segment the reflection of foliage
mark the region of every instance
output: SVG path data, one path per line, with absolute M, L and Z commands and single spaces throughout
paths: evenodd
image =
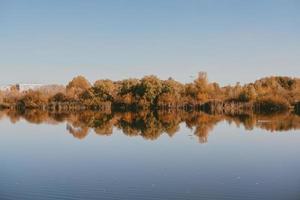
M 100 135 L 111 135 L 113 132 L 113 121 L 114 123 L 113 117 L 110 113 L 110 115 L 105 114 L 105 115 L 98 114 L 98 116 L 94 118 L 93 122 L 91 127 L 94 128 L 95 132 Z
M 279 131 L 296 130 L 300 129 L 300 116 L 295 115 L 291 115 L 287 113 L 280 113 L 282 114 L 272 115 L 261 115 L 257 116 L 257 122 L 256 126 L 266 130 L 274 132 L 275 131 Z
M 14 123 L 22 119 L 35 124 L 48 123 L 53 124 L 61 122 L 67 122 L 67 129 L 75 138 L 82 139 L 86 137 L 91 129 L 97 134 L 102 135 L 109 135 L 113 134 L 113 127 L 120 129 L 128 136 L 140 136 L 145 139 L 154 140 L 158 138 L 165 133 L 172 137 L 179 129 L 181 123 L 185 123 L 187 127 L 193 129 L 195 136 L 199 137 L 199 142 L 204 143 L 208 141 L 208 135 L 213 129 L 215 125 L 224 120 L 229 123 L 233 123 L 239 126 L 244 126 L 248 131 L 256 127 L 271 131 L 285 131 L 293 129 L 297 130 L 300 129 L 300 116 L 291 114 L 287 112 L 274 115 L 258 115 L 250 114 L 228 115 L 213 115 L 201 112 L 167 111 L 149 112 L 145 111 L 139 112 L 109 113 L 105 113 L 89 111 L 79 112 L 74 113 L 70 112 L 44 112 L 46 111 L 36 110 L 27 110 L 23 112 L 19 112 L 12 110 L 4 110 L 0 112 L 0 119 L 7 115 L 13 123 Z
M 89 129 L 88 127 L 73 127 L 72 125 L 68 124 L 67 125 L 67 130 L 75 137 L 79 139 L 83 139 L 88 135 Z
M 295 107 L 294 111 L 295 109 L 295 114 L 300 115 L 300 101 L 298 102 L 296 102 L 294 106 Z
M 187 126 L 191 128 L 194 127 L 195 127 L 195 131 L 194 133 L 197 137 L 198 135 L 199 141 L 200 143 L 204 143 L 208 141 L 208 135 L 211 130 L 212 132 L 213 127 L 219 122 L 224 119 L 222 115 L 211 115 L 204 113 L 200 112 L 202 113 L 194 113 L 187 118 L 186 121 Z

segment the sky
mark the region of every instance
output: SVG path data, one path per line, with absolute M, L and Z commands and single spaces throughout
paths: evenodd
M 249 1 L 237 0 L 118 0 L 111 1 L 93 0 L 0 0 L 0 84 L 21 83 L 54 83 L 65 84 L 77 75 L 83 75 L 92 82 L 99 79 L 107 79 L 118 80 L 133 77 L 137 78 L 152 74 L 164 79 L 171 77 L 182 82 L 189 82 L 196 78 L 198 72 L 203 71 L 207 72 L 209 80 L 219 82 L 221 85 L 250 82 L 265 76 L 278 75 L 300 77 L 300 0 L 253 0 Z

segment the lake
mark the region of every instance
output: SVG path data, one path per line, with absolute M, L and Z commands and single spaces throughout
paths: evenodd
M 173 112 L 157 113 L 102 113 L 92 112 L 70 113 L 50 113 L 39 111 L 33 111 L 22 113 L 11 111 L 1 111 L 0 116 L 0 199 L 20 199 L 24 200 L 47 199 L 114 199 L 147 200 L 170 199 L 174 200 L 213 199 L 276 199 L 300 199 L 300 116 L 287 113 L 272 115 L 248 115 L 228 116 L 212 115 L 204 113 L 179 113 Z

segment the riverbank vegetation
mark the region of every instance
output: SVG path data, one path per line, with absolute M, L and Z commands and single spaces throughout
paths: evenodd
M 183 84 L 171 78 L 165 80 L 161 80 L 155 76 L 146 76 L 141 79 L 129 79 L 118 81 L 114 81 L 106 79 L 98 80 L 92 84 L 82 76 L 76 77 L 65 86 L 43 89 L 23 91 L 19 91 L 17 86 L 13 86 L 8 90 L 4 91 L 0 91 L 0 108 L 34 109 L 33 108 L 57 110 L 63 109 L 86 110 L 111 109 L 121 111 L 147 109 L 177 109 L 194 110 L 199 109 L 217 112 L 243 112 L 240 110 L 250 110 L 264 113 L 277 112 L 299 107 L 300 97 L 300 79 L 287 77 L 267 77 L 248 84 L 242 85 L 238 83 L 232 86 L 225 86 L 221 87 L 218 83 L 208 81 L 206 73 L 201 72 L 193 82 Z

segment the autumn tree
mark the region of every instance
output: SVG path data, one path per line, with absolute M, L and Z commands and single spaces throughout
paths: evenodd
M 157 99 L 158 95 L 161 94 L 163 88 L 161 80 L 160 80 L 155 76 L 144 76 L 146 77 L 142 78 L 140 84 L 139 83 L 135 91 L 135 96 L 140 97 L 141 102 L 147 102 L 151 105 L 155 104 Z
M 120 81 L 116 84 L 118 85 L 116 102 L 123 103 L 128 105 L 130 104 L 134 104 L 137 102 L 137 98 L 139 98 L 135 95 L 137 94 L 136 90 L 137 90 L 139 83 L 140 85 L 140 80 L 136 79 L 126 79 L 122 81 Z
M 255 100 L 255 99 L 257 95 L 254 87 L 251 83 L 250 85 L 244 86 L 239 94 L 238 99 L 238 100 L 243 102 L 247 102 Z
M 4 91 L 3 94 L 3 103 L 8 105 L 12 105 L 16 104 L 16 103 L 22 96 L 22 94 L 20 93 L 18 85 L 14 85 L 10 87 L 8 91 Z
M 71 100 L 69 99 L 68 98 L 64 93 L 60 92 L 54 95 L 50 98 L 49 97 L 49 102 L 66 102 Z
M 19 100 L 18 100 L 17 104 L 22 107 L 31 108 L 37 108 L 48 103 L 48 99 L 49 97 L 39 91 L 36 91 L 30 90 Z
M 91 86 L 91 85 L 87 79 L 86 79 L 82 76 L 78 76 L 74 78 L 73 79 L 71 82 L 70 81 L 66 87 L 66 91 L 68 96 L 73 98 L 78 99 L 79 95 L 84 92 L 84 91 L 89 89 Z
M 4 94 L 1 90 L 0 92 L 0 103 L 3 103 L 4 95 Z
M 183 92 L 183 85 L 180 83 L 176 81 L 171 78 L 167 79 L 169 80 L 162 81 L 162 90 L 158 97 L 158 103 L 178 103 L 179 100 L 181 95 Z
M 194 81 L 192 84 L 188 84 L 187 86 L 187 90 L 186 91 L 188 95 L 194 98 L 194 100 L 198 101 L 203 102 L 207 101 L 211 99 L 223 98 L 223 96 L 222 91 L 220 87 L 217 83 L 211 83 L 208 81 L 207 74 L 204 72 L 199 72 L 198 76 Z
M 110 80 L 106 79 L 107 80 L 99 80 L 95 82 L 93 88 L 92 86 L 92 91 L 96 98 L 97 98 L 104 101 L 113 101 L 116 97 L 117 91 L 117 87 L 115 83 L 114 85 L 114 82 Z

